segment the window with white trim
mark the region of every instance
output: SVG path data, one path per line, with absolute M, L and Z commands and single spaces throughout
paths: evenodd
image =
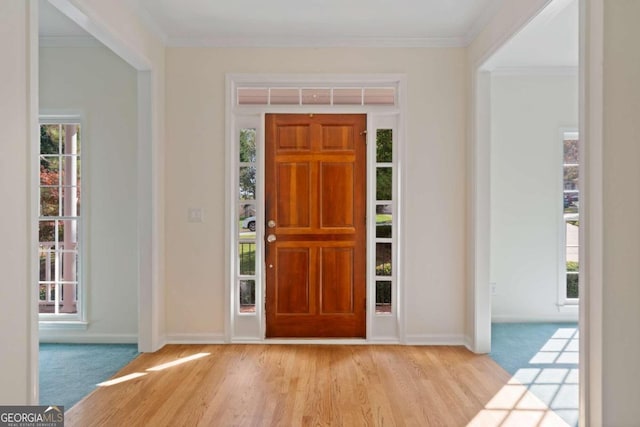
M 579 215 L 580 194 L 579 179 L 579 168 L 580 146 L 577 132 L 563 132 L 563 235 L 564 239 L 561 271 L 564 272 L 561 282 L 562 288 L 560 292 L 561 302 L 568 304 L 577 303 L 579 296 L 579 228 L 580 224 Z
M 375 271 L 375 302 L 376 314 L 388 314 L 392 312 L 394 288 L 393 284 L 394 260 L 393 217 L 394 209 L 393 203 L 394 197 L 393 129 L 377 128 L 376 133 L 376 157 L 375 161 L 376 183 L 375 213 L 376 217 L 375 224 L 375 250 L 376 254 Z
M 238 309 L 240 313 L 256 313 L 256 307 L 256 183 L 257 160 L 256 155 L 256 128 L 240 128 L 238 132 L 238 159 L 239 163 L 237 196 L 238 210 L 238 257 L 238 269 L 236 282 L 238 291 Z
M 81 137 L 79 121 L 66 120 L 41 122 L 40 129 L 39 172 L 39 221 L 38 225 L 39 237 L 39 309 L 40 317 L 48 320 L 78 318 L 80 311 L 78 295 L 82 292 L 80 276 L 81 216 L 81 159 L 80 155 Z

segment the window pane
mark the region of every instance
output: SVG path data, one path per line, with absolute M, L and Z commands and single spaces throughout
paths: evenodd
M 362 89 L 337 88 L 333 90 L 333 105 L 362 105 Z
M 564 190 L 579 190 L 578 173 L 579 166 L 564 166 Z
M 245 239 L 254 239 L 255 237 L 256 220 L 255 213 L 255 205 L 251 204 L 240 204 L 238 212 L 238 227 L 240 234 L 240 238 Z
M 376 200 L 392 200 L 392 169 L 388 167 L 377 167 L 376 170 Z
M 60 277 L 63 282 L 77 282 L 77 258 L 75 250 L 75 245 L 70 245 L 64 247 L 65 251 L 60 251 L 59 257 L 60 259 Z
M 283 104 L 292 105 L 297 105 L 300 103 L 299 94 L 299 89 L 281 88 L 278 89 L 271 89 L 270 96 L 270 104 L 273 105 Z
M 40 130 L 40 154 L 59 154 L 60 126 L 56 124 L 51 125 L 41 125 Z
M 40 156 L 40 185 L 58 185 L 59 181 L 59 156 Z
M 239 152 L 240 162 L 252 163 L 256 162 L 256 129 L 241 129 L 239 137 L 240 139 L 240 143 Z
M 364 105 L 395 105 L 395 88 L 366 88 L 364 91 Z
M 78 188 L 74 186 L 66 186 L 62 188 L 62 216 L 69 216 L 73 217 L 78 216 L 79 210 L 79 193 Z
M 239 198 L 242 200 L 255 200 L 256 178 L 256 168 L 252 166 L 250 167 L 240 167 L 239 180 Z
M 579 144 L 578 140 L 564 140 L 564 164 L 579 164 Z
M 78 220 L 60 220 L 58 229 L 59 231 L 59 248 L 67 250 L 76 250 L 77 248 Z
M 376 208 L 376 237 L 381 238 L 392 238 L 392 225 L 393 221 L 392 212 L 392 205 L 377 205 Z
M 238 104 L 243 105 L 264 105 L 268 104 L 268 89 L 264 88 L 239 88 L 237 92 Z
M 49 282 L 55 280 L 55 253 L 51 244 L 40 244 L 39 251 L 39 271 L 40 281 L 44 281 Z
M 578 261 L 579 233 L 579 221 L 577 215 L 567 215 L 568 218 L 565 219 L 566 225 L 566 234 L 567 258 L 565 258 L 569 261 Z M 571 248 L 574 250 L 570 252 Z
M 61 154 L 79 154 L 79 126 L 76 124 L 65 124 L 61 125 L 62 131 L 62 141 Z
M 376 281 L 376 313 L 391 313 L 392 295 L 392 281 Z
M 59 192 L 58 188 L 44 188 L 40 187 L 40 216 L 56 216 L 60 215 L 59 204 Z
M 567 276 L 566 286 L 567 298 L 579 298 L 579 273 L 569 273 L 568 271 Z
M 563 197 L 564 211 L 565 214 L 572 213 L 577 215 L 578 211 L 579 199 L 579 191 L 564 191 Z
M 55 242 L 55 236 L 54 232 L 55 222 L 53 221 L 39 221 L 39 241 L 42 248 L 42 243 L 51 242 Z
M 239 288 L 240 310 L 241 313 L 253 313 L 256 311 L 255 302 L 255 280 L 241 280 Z
M 302 104 L 319 104 L 328 105 L 330 104 L 331 94 L 330 89 L 302 89 Z
M 239 275 L 255 275 L 255 242 L 240 242 L 238 247 L 239 269 Z
M 380 163 L 389 162 L 393 162 L 392 141 L 392 129 L 378 129 L 376 143 L 377 141 L 377 148 L 376 161 Z
M 391 276 L 392 272 L 392 243 L 376 243 L 376 276 Z

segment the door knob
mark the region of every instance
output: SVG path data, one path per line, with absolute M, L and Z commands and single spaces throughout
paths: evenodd
M 267 242 L 271 243 L 275 241 L 276 241 L 276 236 L 273 234 L 269 234 L 267 237 Z
M 269 228 L 273 228 L 277 225 L 276 224 L 274 220 L 269 220 L 267 224 L 267 225 Z

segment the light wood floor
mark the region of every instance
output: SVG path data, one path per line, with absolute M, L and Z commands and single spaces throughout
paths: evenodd
M 305 425 L 342 426 L 383 426 L 404 425 L 427 426 L 465 426 L 477 416 L 510 379 L 509 375 L 486 355 L 475 355 L 461 347 L 361 346 L 307 345 L 170 345 L 155 353 L 141 355 L 117 374 L 114 378 L 134 373 L 143 373 L 147 375 L 106 387 L 100 387 L 68 411 L 65 416 L 66 426 L 299 426 Z M 204 357 L 158 371 L 146 371 L 153 367 L 198 353 L 211 353 Z

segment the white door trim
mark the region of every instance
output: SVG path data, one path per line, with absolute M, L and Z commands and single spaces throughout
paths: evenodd
M 375 279 L 369 270 L 375 257 L 368 236 L 367 295 L 367 343 L 397 343 L 403 341 L 404 323 L 403 297 L 401 281 L 403 269 L 401 258 L 402 246 L 402 197 L 404 153 L 403 147 L 406 86 L 406 76 L 401 74 L 365 74 L 361 75 L 341 74 L 312 75 L 286 74 L 227 74 L 226 79 L 226 202 L 225 219 L 226 223 L 225 250 L 226 281 L 225 292 L 225 342 L 265 342 L 265 317 L 263 307 L 263 288 L 265 276 L 261 265 L 262 255 L 258 246 L 262 241 L 263 230 L 261 216 L 264 212 L 264 183 L 258 183 L 255 199 L 257 216 L 256 241 L 256 313 L 252 316 L 236 313 L 236 276 L 235 247 L 238 230 L 236 169 L 238 165 L 236 138 L 240 123 L 253 123 L 257 130 L 257 144 L 264 146 L 264 115 L 268 113 L 290 113 L 367 114 L 368 140 L 368 150 L 367 167 L 369 172 L 375 164 L 375 133 L 376 123 L 382 128 L 389 125 L 389 117 L 393 117 L 395 138 L 397 149 L 395 211 L 396 244 L 394 277 L 396 285 L 394 316 L 375 316 L 375 294 Z M 237 87 L 295 87 L 299 88 L 338 87 L 396 87 L 396 105 L 237 105 L 236 93 Z M 258 179 L 264 174 L 264 155 L 258 150 L 256 162 Z M 371 200 L 375 201 L 375 186 L 368 180 L 367 200 L 368 210 Z M 368 231 L 375 227 L 375 215 L 368 214 Z M 319 342 L 333 343 L 333 340 L 313 340 Z

